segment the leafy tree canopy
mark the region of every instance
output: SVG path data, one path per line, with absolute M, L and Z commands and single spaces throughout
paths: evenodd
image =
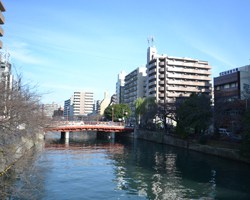
M 177 126 L 178 126 L 177 130 L 181 131 L 194 130 L 196 134 L 197 133 L 204 133 L 205 129 L 206 131 L 211 123 L 212 114 L 210 98 L 206 95 L 202 94 L 191 94 L 190 97 L 185 100 L 184 101 L 177 109 Z
M 131 115 L 131 111 L 130 107 L 126 104 L 113 104 L 115 105 L 111 105 L 106 108 L 104 112 L 104 117 L 105 115 L 106 120 L 112 121 L 112 119 L 116 122 L 122 121 L 127 118 Z

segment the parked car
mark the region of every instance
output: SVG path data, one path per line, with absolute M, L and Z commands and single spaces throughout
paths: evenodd
M 234 142 L 238 142 L 242 141 L 242 137 L 239 135 L 234 134 L 226 129 L 224 128 L 219 128 L 219 133 L 222 139 L 229 140 Z
M 224 128 L 219 128 L 219 133 L 221 137 L 230 137 L 230 136 L 232 133 L 226 129 Z

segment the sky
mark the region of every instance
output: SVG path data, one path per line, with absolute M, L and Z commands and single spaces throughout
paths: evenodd
M 142 0 L 74 0 L 70 1 L 62 0 L 2 0 L 6 10 L 3 14 L 5 18 L 4 30 L 3 43 L 3 52 L 10 54 L 10 61 L 13 67 L 13 75 L 16 71 L 23 76 L 23 83 L 37 86 L 38 93 L 42 95 L 41 102 L 46 103 L 54 102 L 63 105 L 64 101 L 70 98 L 74 91 L 93 91 L 95 100 L 103 100 L 105 90 L 110 96 L 114 94 L 118 75 L 122 71 L 129 73 L 138 67 L 145 66 L 148 44 L 147 38 L 154 36 L 154 44 L 159 54 L 167 54 L 168 56 L 185 57 L 207 61 L 212 67 L 212 78 L 219 76 L 220 72 L 250 64 L 250 0 Z

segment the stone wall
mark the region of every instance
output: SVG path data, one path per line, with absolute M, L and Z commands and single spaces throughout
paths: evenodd
M 240 150 L 235 149 L 223 148 L 212 146 L 199 144 L 195 142 L 185 140 L 169 135 L 162 131 L 152 131 L 135 129 L 134 133 L 130 136 L 133 136 L 134 138 L 146 140 L 159 143 L 170 145 L 183 148 L 188 149 L 195 151 L 204 153 L 221 157 L 239 161 L 243 162 L 248 163 L 250 164 L 250 160 L 248 160 L 240 156 L 239 151 Z
M 11 142 L 7 144 L 2 144 L 0 147 L 0 176 L 7 170 L 19 159 L 27 153 L 32 147 L 40 142 L 44 139 L 44 136 L 42 132 L 38 132 L 34 134 L 22 134 L 22 136 L 16 135 L 12 141 L 11 139 Z

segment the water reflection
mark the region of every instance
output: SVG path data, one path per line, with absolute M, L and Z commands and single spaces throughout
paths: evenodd
M 139 196 L 143 196 L 149 199 L 248 199 L 250 196 L 250 177 L 249 166 L 245 164 L 235 162 L 194 152 L 190 152 L 172 147 L 154 144 L 149 142 L 139 141 L 131 148 L 128 144 L 128 148 L 125 148 L 125 156 L 121 157 L 113 157 L 116 166 L 122 166 L 120 171 L 117 171 L 117 179 L 118 185 L 126 185 L 121 189 L 125 189 L 130 193 L 135 193 Z
M 5 190 L 7 195 L 13 199 L 106 199 L 148 199 L 153 200 L 176 199 L 250 199 L 250 174 L 248 165 L 243 164 L 219 158 L 188 151 L 168 146 L 142 141 L 119 139 L 115 141 L 90 139 L 79 139 L 75 138 L 68 141 L 60 140 L 60 137 L 47 138 L 42 150 L 28 157 L 27 165 L 19 164 L 23 167 L 13 169 L 2 185 L 1 191 Z

